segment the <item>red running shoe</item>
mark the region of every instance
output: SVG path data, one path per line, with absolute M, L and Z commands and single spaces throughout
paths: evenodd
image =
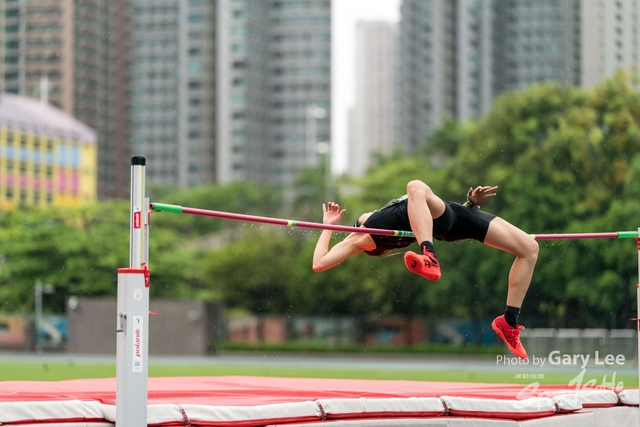
M 521 325 L 517 325 L 516 327 L 511 327 L 506 321 L 503 314 L 492 321 L 492 327 L 496 333 L 500 336 L 512 353 L 522 359 L 527 359 L 528 356 L 520 341 L 520 330 L 525 329 L 525 327 Z
M 424 249 L 423 255 L 420 255 L 414 252 L 409 251 L 404 254 L 404 261 L 407 268 L 412 272 L 432 281 L 440 280 L 441 274 L 439 263 L 433 253 Z

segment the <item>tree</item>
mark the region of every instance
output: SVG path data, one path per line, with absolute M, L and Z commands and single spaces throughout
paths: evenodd
M 49 208 L 41 210 L 24 208 L 14 212 L 0 213 L 0 289 L 1 311 L 32 311 L 34 295 L 33 288 L 36 280 L 55 285 L 55 294 L 47 298 L 46 309 L 63 312 L 68 296 L 116 296 L 117 269 L 129 266 L 129 203 L 121 201 L 106 201 L 78 208 Z M 194 241 L 218 231 L 243 226 L 226 221 L 170 214 L 151 214 L 150 244 L 151 295 L 169 297 L 199 297 L 214 301 L 220 296 L 205 286 L 201 260 L 205 249 Z M 270 213 L 279 209 L 279 193 L 244 183 L 236 183 L 226 186 L 212 186 L 177 192 L 166 192 L 163 202 L 193 204 L 199 207 L 212 207 L 219 210 L 262 213 Z
M 602 231 L 607 224 L 634 228 L 633 217 L 638 214 L 637 206 L 625 191 L 626 178 L 640 147 L 638 128 L 640 97 L 625 75 L 621 73 L 591 91 L 550 85 L 535 86 L 523 92 L 508 94 L 496 101 L 494 109 L 470 133 L 466 142 L 459 145 L 446 169 L 445 196 L 463 193 L 471 184 L 500 184 L 499 196 L 486 203 L 486 208 L 531 233 Z M 525 303 L 525 311 L 548 325 L 551 319 L 562 319 L 563 323 L 579 326 L 601 324 L 601 319 L 618 319 L 608 323 L 626 327 L 619 319 L 628 316 L 612 311 L 614 306 L 624 308 L 632 290 L 628 283 L 635 282 L 629 269 L 605 255 L 604 246 L 616 248 L 624 242 L 578 242 L 541 243 L 541 253 L 532 285 Z M 510 260 L 492 252 L 483 255 L 482 264 L 492 266 L 478 273 L 481 295 L 504 295 L 504 272 Z M 465 265 L 477 266 L 473 259 L 463 255 L 459 271 L 470 270 Z M 616 216 L 615 224 L 609 219 Z

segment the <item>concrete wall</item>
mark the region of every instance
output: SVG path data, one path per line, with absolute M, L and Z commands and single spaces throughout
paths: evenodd
M 150 303 L 150 311 L 160 313 L 156 315 L 150 315 L 149 355 L 204 355 L 210 352 L 217 341 L 224 338 L 224 314 L 221 306 L 200 301 L 156 299 L 151 298 Z M 74 309 L 67 308 L 69 334 L 67 352 L 78 354 L 116 354 L 116 334 L 117 314 L 115 298 L 84 298 L 78 298 Z
M 241 342 L 254 344 L 269 343 L 280 343 L 287 342 L 289 338 L 287 333 L 289 325 L 289 318 L 282 316 L 245 316 L 247 317 L 232 318 L 228 320 L 226 340 L 230 342 Z

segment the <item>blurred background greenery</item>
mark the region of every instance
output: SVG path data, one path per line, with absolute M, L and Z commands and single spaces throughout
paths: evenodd
M 552 85 L 535 86 L 523 92 L 505 94 L 495 102 L 493 110 L 479 121 L 446 124 L 415 153 L 382 157 L 363 179 L 355 180 L 347 176 L 327 182 L 322 167 L 301 172 L 293 199 L 273 189 L 240 182 L 222 186 L 202 186 L 188 191 L 157 187 L 146 189 L 151 200 L 207 209 L 321 222 L 324 194 L 331 194 L 347 211 L 342 224 L 350 224 L 363 212 L 372 210 L 405 193 L 408 180 L 422 179 L 442 198 L 462 202 L 470 185 L 499 185 L 498 195 L 482 207 L 530 233 L 587 232 L 635 230 L 640 224 L 640 96 L 636 82 L 622 73 L 590 90 Z M 407 272 L 400 257 L 377 259 L 360 255 L 321 275 L 311 271 L 311 259 L 319 232 L 165 213 L 152 214 L 150 245 L 151 295 L 156 297 L 189 298 L 223 302 L 226 307 L 258 315 L 379 316 L 487 318 L 503 312 L 508 272 L 514 257 L 475 242 L 435 243 L 444 276 L 434 284 Z M 68 296 L 116 296 L 116 268 L 128 266 L 128 202 L 108 201 L 80 208 L 23 209 L 0 213 L 0 312 L 32 312 L 35 279 L 55 286 L 56 292 L 46 302 L 45 312 L 62 312 Z M 628 328 L 634 315 L 638 266 L 633 239 L 541 242 L 540 257 L 520 321 L 530 327 Z M 333 233 L 336 241 L 345 234 Z

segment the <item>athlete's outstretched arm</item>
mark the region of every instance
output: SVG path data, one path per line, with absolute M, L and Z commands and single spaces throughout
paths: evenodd
M 312 268 L 316 272 L 321 272 L 329 269 L 339 264 L 349 257 L 363 251 L 353 233 L 329 250 L 329 246 L 332 234 L 332 230 L 323 230 L 319 238 L 314 251 Z M 329 201 L 328 207 L 323 204 L 323 223 L 333 225 L 338 224 L 346 209 L 341 210 L 338 204 Z

